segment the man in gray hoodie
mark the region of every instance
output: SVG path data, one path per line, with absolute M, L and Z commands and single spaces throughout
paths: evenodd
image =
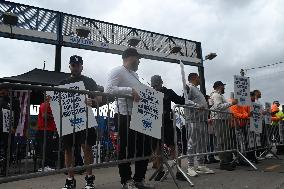
M 208 115 L 208 109 L 207 111 L 208 106 L 205 97 L 197 87 L 200 85 L 200 76 L 196 73 L 191 73 L 188 75 L 187 94 L 188 98 L 186 104 L 190 106 L 190 108 L 186 108 L 185 110 L 187 130 L 188 130 L 188 150 L 187 152 L 189 155 L 194 154 L 205 152 L 207 147 L 206 140 L 207 125 Z M 200 173 L 211 174 L 215 172 L 204 165 L 204 156 L 197 157 L 197 162 L 194 162 L 194 157 L 190 156 L 188 159 L 188 167 L 187 174 L 192 177 L 196 176 Z

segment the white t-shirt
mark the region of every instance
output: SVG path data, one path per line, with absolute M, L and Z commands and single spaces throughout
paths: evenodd
M 134 71 L 128 70 L 123 66 L 113 68 L 109 74 L 108 73 L 107 83 L 105 88 L 105 92 L 112 94 L 121 95 L 132 95 L 132 89 L 137 87 L 137 86 L 142 84 L 139 80 L 138 74 Z M 128 97 L 127 101 L 125 98 L 118 98 L 118 105 L 115 110 L 116 114 L 118 112 L 118 108 L 119 108 L 119 112 L 123 115 L 127 115 L 127 109 L 128 107 L 128 112 L 130 116 L 132 112 L 133 103 L 133 99 Z

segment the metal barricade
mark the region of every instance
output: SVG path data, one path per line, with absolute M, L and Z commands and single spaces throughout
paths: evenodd
M 25 134 L 28 129 L 30 120 L 28 115 L 23 138 L 24 138 L 23 146 L 25 154 L 22 149 L 20 158 L 21 162 L 14 172 L 11 161 L 14 156 L 14 152 L 17 147 L 14 147 L 13 120 L 12 116 L 9 117 L 8 133 L 4 133 L 6 138 L 1 137 L 0 142 L 5 143 L 5 147 L 0 149 L 0 165 L 3 171 L 5 177 L 0 178 L 0 184 L 13 181 L 38 177 L 72 171 L 84 171 L 87 169 L 92 169 L 119 165 L 124 166 L 136 161 L 143 161 L 147 164 L 151 156 L 157 140 L 151 137 L 129 129 L 131 116 L 127 105 L 126 107 L 127 115 L 122 115 L 118 107 L 116 114 L 110 107 L 124 100 L 128 104 L 132 103 L 130 96 L 117 95 L 113 95 L 101 92 L 91 92 L 84 90 L 70 89 L 55 87 L 40 86 L 6 83 L 1 83 L 0 89 L 8 89 L 10 92 L 10 105 L 14 104 L 11 91 L 14 90 L 27 90 L 29 95 L 32 90 L 42 91 L 44 94 L 44 104 L 50 94 L 55 92 L 58 96 L 59 109 L 56 116 L 56 112 L 52 112 L 54 118 L 59 117 L 59 124 L 55 133 L 48 130 L 48 123 L 52 117 L 48 117 L 48 105 L 44 109 L 44 129 L 35 137 L 36 139 L 31 140 L 30 136 Z M 82 94 L 85 99 L 88 96 L 102 96 L 102 103 L 96 104 L 93 108 L 96 115 L 95 118 L 98 124 L 95 128 L 95 136 L 91 133 L 93 124 L 89 119 L 89 109 L 87 104 L 83 107 L 86 116 L 83 120 L 77 117 L 78 105 L 76 99 L 82 98 Z M 84 137 L 84 144 L 81 143 L 85 150 L 92 147 L 92 154 L 85 154 L 91 157 L 85 157 L 84 164 L 75 164 L 77 148 L 81 149 L 81 146 L 77 146 L 77 140 L 81 140 L 80 137 Z M 66 136 L 71 136 L 71 151 L 72 158 L 65 169 L 63 164 L 64 154 L 71 152 L 65 150 L 68 148 L 63 143 L 66 138 Z M 63 118 L 67 114 L 71 114 L 70 125 L 64 125 Z M 81 128 L 84 132 L 77 130 L 76 123 L 86 121 L 85 128 Z M 49 158 L 53 158 L 54 166 L 50 169 L 46 169 L 47 162 L 52 160 Z M 65 135 L 63 131 L 66 127 L 72 127 L 72 131 L 69 135 Z M 69 112 L 65 113 L 62 106 L 69 106 Z M 11 105 L 8 115 L 12 115 L 14 111 Z M 94 137 L 89 145 L 88 136 Z M 30 97 L 28 97 L 27 106 L 30 107 Z M 29 115 L 29 107 L 26 113 Z M 82 134 L 78 137 L 79 132 Z M 20 143 L 16 143 L 18 147 Z
M 197 108 L 186 105 L 174 105 L 174 111 L 180 113 L 174 114 L 173 125 L 175 132 L 175 141 L 176 149 L 181 149 L 176 151 L 176 159 L 171 167 L 173 169 L 176 165 L 177 170 L 181 172 L 191 186 L 195 186 L 180 164 L 181 160 L 188 159 L 188 166 L 194 166 L 197 161 L 199 165 L 203 165 L 205 157 L 210 155 L 212 156 L 217 155 L 222 162 L 227 163 L 229 162 L 234 163 L 237 161 L 244 161 L 256 170 L 257 169 L 245 156 L 245 152 L 249 152 L 249 148 L 247 144 L 247 134 L 249 127 L 242 128 L 239 123 L 244 120 L 234 118 L 232 114 L 228 112 L 226 112 Z M 184 128 L 186 133 L 186 139 L 178 138 L 176 133 L 176 121 L 180 120 L 180 116 L 184 116 L 185 122 Z M 186 145 L 183 143 L 187 143 L 187 149 L 184 149 Z M 247 120 L 245 120 L 245 124 L 248 125 Z M 165 174 L 164 179 L 167 174 Z
M 265 146 L 264 150 L 262 147 L 260 155 L 259 156 L 260 159 L 266 158 L 270 158 L 274 157 L 278 159 L 280 159 L 277 154 L 278 153 L 280 154 L 284 152 L 280 152 L 278 151 L 283 151 L 284 147 L 284 140 L 283 136 L 284 132 L 284 121 L 280 120 L 281 121 L 272 121 L 272 123 L 270 124 L 263 124 L 264 126 L 262 138 L 265 138 Z M 275 148 L 277 152 L 275 154 Z M 261 144 L 263 145 L 263 141 Z
M 251 161 L 257 164 L 260 159 L 261 161 L 261 154 L 262 154 L 266 151 L 268 152 L 270 149 L 270 147 L 267 136 L 267 127 L 268 126 L 263 123 L 258 127 L 260 127 L 259 132 L 255 132 L 252 128 L 253 127 L 251 124 L 249 119 L 245 119 L 235 118 L 236 126 L 237 126 L 236 133 L 238 148 L 239 152 L 249 159 Z

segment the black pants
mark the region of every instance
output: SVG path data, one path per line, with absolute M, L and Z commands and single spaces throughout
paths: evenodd
M 187 154 L 187 131 L 186 127 L 182 126 L 184 127 L 181 127 L 181 129 L 176 129 L 177 135 L 177 140 L 179 153 L 185 155 Z
M 216 119 L 218 120 L 214 120 L 214 121 L 216 125 L 215 129 L 217 138 L 218 150 L 219 151 L 224 151 L 234 149 L 236 148 L 236 141 L 235 128 L 230 127 L 230 124 L 228 120 L 226 120 Z M 233 153 L 231 152 L 222 152 L 218 154 L 220 160 L 220 164 L 227 164 L 232 162 L 233 160 Z
M 55 139 L 54 138 L 54 132 L 50 131 L 46 131 L 46 140 L 45 155 L 45 159 L 44 166 L 55 167 L 55 163 L 57 158 L 57 154 L 55 151 L 57 143 Z M 41 159 L 43 159 L 43 152 L 44 136 L 44 132 L 43 130 L 39 130 L 38 132 L 37 130 L 36 139 L 37 143 L 36 148 L 37 157 Z M 42 167 L 42 162 L 40 162 L 38 167 Z
M 119 133 L 120 141 L 119 158 L 120 160 L 134 158 L 135 156 L 138 157 L 149 156 L 151 155 L 152 147 L 151 149 L 152 138 L 150 137 L 130 129 L 128 128 L 127 130 L 127 120 L 130 127 L 130 121 L 131 117 L 130 116 L 122 115 L 115 114 L 114 120 L 117 125 L 119 120 Z M 134 182 L 141 182 L 145 177 L 146 172 L 149 160 L 145 160 L 135 161 L 135 173 L 133 177 Z M 128 163 L 122 163 L 118 165 L 120 177 L 121 177 L 121 184 L 125 184 L 127 181 L 132 179 L 131 162 L 126 162 Z M 128 154 L 125 152 L 128 151 Z M 135 147 L 136 145 L 136 149 L 135 151 Z M 127 119 L 128 116 L 128 121 Z
M 81 152 L 81 144 L 75 144 L 74 153 L 75 162 L 75 166 L 83 166 L 84 164 L 83 157 L 82 159 Z
M 0 132 L 0 161 L 3 157 L 3 160 L 1 164 L 0 165 L 0 172 L 5 171 L 2 173 L 5 173 L 6 169 L 7 160 L 8 150 L 8 143 L 9 133 L 5 133 L 1 131 Z M 11 165 L 13 158 L 13 153 L 15 149 L 14 146 L 14 134 L 11 134 L 11 138 L 10 155 L 10 159 L 9 164 Z
M 214 152 L 214 143 L 215 145 L 214 139 L 215 135 L 213 134 L 209 134 L 209 143 L 207 147 L 208 152 Z M 208 154 L 208 160 L 216 159 L 214 157 L 214 154 L 210 154 L 209 156 Z

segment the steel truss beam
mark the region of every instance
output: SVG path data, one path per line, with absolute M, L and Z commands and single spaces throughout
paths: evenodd
M 129 48 L 127 41 L 133 37 L 137 37 L 141 40 L 136 47 L 140 54 L 145 58 L 169 62 L 178 63 L 180 59 L 187 65 L 202 67 L 201 48 L 200 42 L 193 41 L 143 30 L 119 25 L 96 20 L 64 13 L 31 6 L 5 1 L 0 3 L 0 36 L 3 37 L 30 41 L 63 46 L 117 54 L 121 54 L 128 46 Z M 12 26 L 3 24 L 3 12 L 11 12 L 17 15 L 19 19 L 17 26 Z M 82 27 L 91 31 L 87 38 L 82 38 L 76 35 L 76 29 Z M 181 47 L 181 53 L 176 55 L 170 54 L 170 50 L 175 46 Z

